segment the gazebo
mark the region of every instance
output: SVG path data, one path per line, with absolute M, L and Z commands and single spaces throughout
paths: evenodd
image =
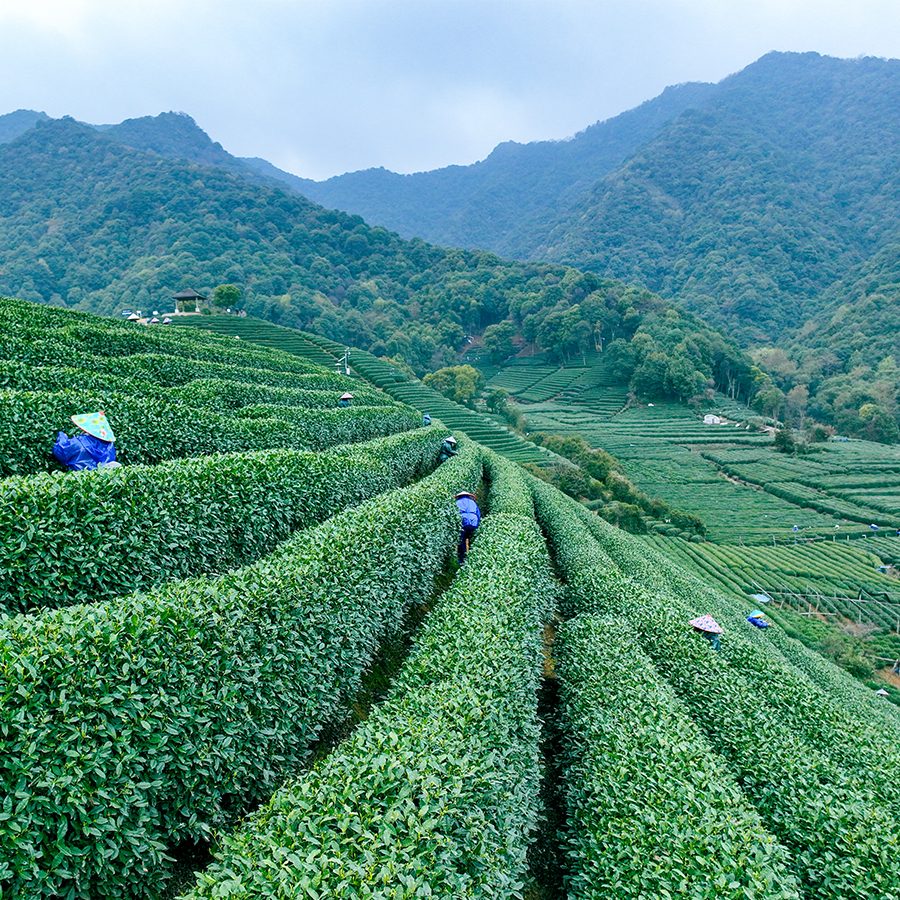
M 176 312 L 181 313 L 190 313 L 199 312 L 201 304 L 206 301 L 207 298 L 192 289 L 185 289 L 173 295 L 173 299 L 175 300 Z

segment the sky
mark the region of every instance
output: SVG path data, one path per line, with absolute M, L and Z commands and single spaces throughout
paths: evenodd
M 772 50 L 814 51 L 841 57 L 900 57 L 900 0 L 428 0 L 0 0 L 0 114 L 24 107 L 99 124 L 172 110 L 185 112 L 235 156 L 260 156 L 291 172 L 313 179 L 380 165 L 401 173 L 482 160 L 499 142 L 562 139 L 659 94 L 667 85 L 690 81 L 718 81 Z

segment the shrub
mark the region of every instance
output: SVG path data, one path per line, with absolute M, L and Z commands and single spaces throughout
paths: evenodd
M 268 796 L 282 778 L 302 764 L 323 724 L 341 714 L 382 638 L 397 627 L 409 605 L 426 600 L 458 537 L 459 519 L 451 494 L 460 485 L 473 488 L 481 473 L 480 459 L 471 445 L 417 485 L 383 495 L 295 537 L 252 566 L 215 579 L 199 578 L 110 602 L 11 618 L 0 624 L 0 795 L 7 797 L 0 837 L 0 888 L 13 896 L 120 897 L 159 896 L 169 871 L 166 848 L 182 841 L 202 839 Z
M 433 466 L 445 430 L 436 426 L 320 454 L 288 450 L 222 455 L 180 460 L 158 467 L 140 466 L 66 474 L 57 472 L 0 481 L 0 611 L 15 612 L 37 607 L 97 601 L 194 574 L 225 571 L 261 557 L 296 529 L 312 526 L 345 507 L 414 480 Z
M 460 576 L 431 612 L 411 658 L 406 662 L 393 691 L 347 743 L 337 748 L 323 763 L 284 788 L 235 835 L 224 840 L 218 862 L 200 877 L 191 899 L 236 896 L 247 898 L 340 897 L 431 897 L 508 898 L 521 896 L 529 841 L 536 826 L 539 776 L 537 692 L 542 666 L 541 627 L 550 605 L 549 565 L 543 540 L 531 519 L 502 513 L 487 517 Z
M 583 898 L 640 898 L 674 896 L 709 900 L 759 898 L 799 898 L 796 882 L 788 870 L 788 856 L 769 833 L 671 689 L 659 678 L 629 627 L 617 619 L 579 615 L 559 628 L 555 650 L 564 751 L 563 788 L 567 823 L 565 841 L 568 895 Z
M 326 410 L 297 410 L 289 422 L 270 419 L 246 420 L 192 406 L 182 400 L 136 398 L 116 391 L 74 391 L 40 392 L 0 390 L 0 414 L 6 426 L 0 444 L 0 475 L 28 474 L 60 467 L 50 454 L 57 430 L 71 430 L 70 414 L 95 409 L 106 409 L 117 437 L 117 456 L 123 464 L 152 463 L 175 458 L 225 452 L 290 447 L 319 449 L 335 444 L 368 439 L 420 426 L 420 418 L 413 410 L 396 406 Z
M 746 633 L 746 622 L 723 603 L 711 607 L 708 595 L 673 588 L 659 594 L 623 575 L 591 536 L 598 538 L 620 566 L 636 574 L 648 573 L 647 585 L 676 581 L 682 576 L 651 550 L 575 506 L 571 510 L 537 483 L 534 489 L 536 510 L 556 552 L 558 565 L 570 580 L 569 600 L 571 612 L 594 612 L 617 615 L 629 624 L 663 677 L 670 682 L 715 751 L 721 754 L 769 829 L 793 853 L 795 873 L 811 896 L 822 898 L 888 898 L 900 891 L 900 866 L 897 859 L 898 838 L 893 823 L 896 806 L 897 766 L 881 764 L 884 772 L 849 767 L 843 753 L 860 735 L 841 734 L 837 723 L 841 718 L 825 697 L 774 654 L 754 653 L 766 636 Z M 728 635 L 722 654 L 715 653 L 685 625 L 691 616 L 710 611 L 725 624 Z

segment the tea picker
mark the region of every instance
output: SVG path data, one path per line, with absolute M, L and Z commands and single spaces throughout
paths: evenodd
M 345 408 L 351 406 L 354 395 L 348 392 L 345 392 L 340 396 L 339 401 L 339 407 Z
M 765 629 L 770 627 L 770 623 L 765 618 L 765 613 L 761 610 L 756 609 L 747 616 L 747 622 L 759 629 Z
M 720 636 L 725 632 L 710 615 L 704 615 L 691 620 L 689 624 L 693 627 L 695 631 L 703 635 L 709 642 L 713 650 L 720 651 Z
M 457 455 L 456 445 L 457 443 L 456 439 L 451 435 L 445 438 L 440 448 L 438 460 L 439 465 L 443 463 L 452 457 Z
M 461 522 L 461 531 L 457 556 L 459 565 L 463 564 L 470 547 L 471 540 L 480 524 L 481 518 L 481 513 L 474 495 L 466 490 L 455 494 L 456 504 L 460 514 Z
M 70 438 L 63 431 L 59 432 L 53 447 L 53 453 L 57 460 L 72 471 L 91 470 L 100 467 L 119 467 L 114 446 L 115 436 L 103 410 L 93 413 L 71 415 L 72 422 L 83 432 Z

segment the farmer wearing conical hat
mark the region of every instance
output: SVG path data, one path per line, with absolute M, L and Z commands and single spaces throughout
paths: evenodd
M 455 438 L 450 434 L 442 443 L 439 454 L 438 463 L 439 465 L 457 454 L 456 446 L 457 442 Z
M 71 470 L 75 471 L 95 469 L 99 466 L 118 466 L 114 444 L 115 436 L 103 410 L 92 413 L 72 415 L 71 420 L 83 432 L 70 438 L 63 432 L 58 433 L 53 449 L 53 453 L 57 460 Z
M 720 651 L 720 636 L 724 633 L 722 627 L 709 615 L 703 615 L 691 620 L 689 624 L 699 633 L 700 633 L 709 641 L 714 651 Z
M 765 613 L 758 609 L 751 612 L 747 617 L 747 621 L 752 625 L 758 628 L 763 629 L 770 627 L 770 623 L 765 618 Z
M 458 548 L 458 564 L 463 565 L 472 539 L 480 523 L 481 513 L 474 495 L 466 490 L 455 494 L 456 503 L 460 514 L 461 522 L 461 533 Z
M 339 400 L 339 405 L 342 407 L 347 407 L 351 406 L 354 395 L 348 392 L 344 392 L 341 396 Z

